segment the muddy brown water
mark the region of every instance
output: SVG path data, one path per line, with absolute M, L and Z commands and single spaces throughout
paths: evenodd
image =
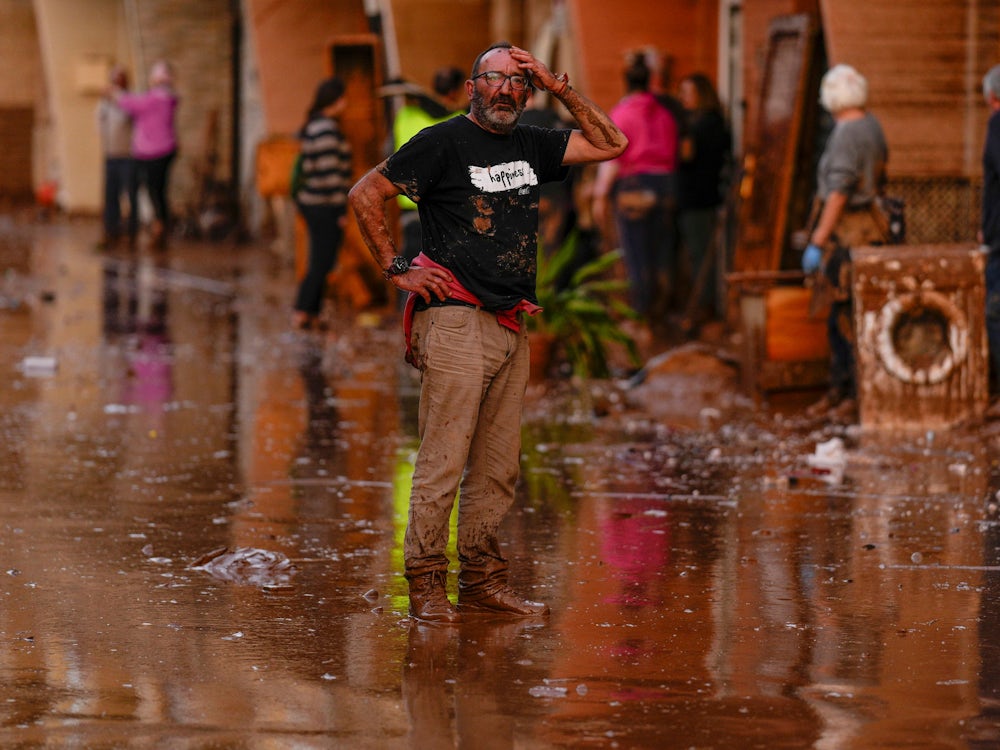
M 525 413 L 522 487 L 504 532 L 516 586 L 554 610 L 546 621 L 485 621 L 438 628 L 408 622 L 400 549 L 415 436 L 416 378 L 404 362 L 396 320 L 338 319 L 326 334 L 296 334 L 287 329 L 292 270 L 266 248 L 177 243 L 164 255 L 94 252 L 97 224 L 80 220 L 35 225 L 0 216 L 0 363 L 0 747 L 171 748 L 992 748 L 1000 746 L 1000 547 L 996 508 L 998 433 L 987 422 L 943 433 L 874 434 L 802 420 L 800 404 L 755 404 L 735 393 L 707 391 L 695 372 L 676 376 L 643 409 L 616 385 L 592 389 L 565 382 L 532 385 Z M 841 482 L 806 462 L 818 444 L 842 439 Z

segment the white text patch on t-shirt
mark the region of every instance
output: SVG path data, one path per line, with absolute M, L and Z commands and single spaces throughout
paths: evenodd
M 489 167 L 469 166 L 469 172 L 472 183 L 475 187 L 484 192 L 501 192 L 528 185 L 538 185 L 538 180 L 536 174 L 528 162 L 521 160 Z

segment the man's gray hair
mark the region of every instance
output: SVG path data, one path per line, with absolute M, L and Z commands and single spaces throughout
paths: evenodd
M 823 77 L 820 88 L 820 102 L 825 109 L 834 114 L 841 111 L 852 108 L 862 108 L 866 106 L 868 95 L 868 84 L 866 79 L 852 66 L 844 64 L 837 64 L 829 70 Z
M 995 65 L 984 75 L 982 85 L 984 98 L 989 101 L 991 94 L 1000 101 L 1000 65 Z

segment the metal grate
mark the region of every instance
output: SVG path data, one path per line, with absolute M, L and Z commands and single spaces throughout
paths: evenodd
M 886 193 L 905 199 L 906 244 L 950 243 L 975 241 L 980 224 L 981 180 L 950 177 L 908 177 L 890 179 Z

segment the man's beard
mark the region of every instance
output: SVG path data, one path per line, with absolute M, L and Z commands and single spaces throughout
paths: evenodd
M 492 131 L 503 134 L 509 134 L 516 126 L 525 107 L 527 97 L 519 103 L 517 97 L 500 94 L 491 103 L 487 103 L 480 91 L 475 90 L 470 101 L 470 110 L 476 120 Z M 498 108 L 497 104 L 504 104 L 514 109 Z

